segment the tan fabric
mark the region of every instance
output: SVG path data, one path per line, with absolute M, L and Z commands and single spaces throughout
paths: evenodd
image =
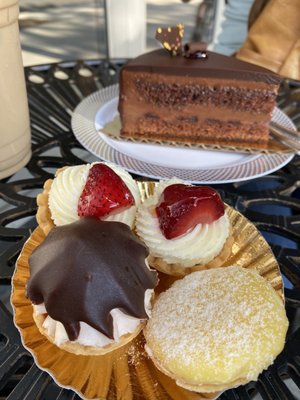
M 255 20 L 251 25 L 246 39 L 241 49 L 237 52 L 236 57 L 242 60 L 256 64 L 269 69 L 285 77 L 292 79 L 300 80 L 300 0 L 269 0 Z M 262 0 L 258 0 L 254 2 L 252 9 L 256 7 L 256 3 Z

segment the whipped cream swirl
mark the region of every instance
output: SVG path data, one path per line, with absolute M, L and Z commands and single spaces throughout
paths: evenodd
M 136 229 L 138 235 L 143 240 L 150 250 L 150 255 L 161 259 L 168 264 L 179 264 L 183 267 L 187 268 L 199 264 L 205 264 L 214 259 L 220 253 L 229 234 L 230 230 L 230 224 L 229 219 L 226 213 L 217 220 L 209 224 L 197 224 L 194 228 L 184 235 L 170 240 L 165 237 L 160 229 L 159 222 L 155 209 L 159 202 L 160 197 L 164 189 L 168 186 L 184 182 L 176 178 L 167 181 L 163 181 L 158 184 L 153 195 L 144 201 L 139 207 L 137 212 Z
M 124 313 L 120 309 L 114 308 L 110 313 L 113 319 L 113 339 L 109 338 L 99 331 L 82 321 L 80 321 L 80 332 L 78 338 L 71 343 L 78 343 L 85 346 L 103 347 L 113 343 L 118 342 L 123 335 L 134 332 L 138 327 L 142 321 L 142 320 Z M 62 323 L 51 318 L 48 314 L 43 323 L 43 328 L 46 329 L 48 335 L 53 338 L 55 345 L 61 345 L 69 340 L 67 333 Z M 154 290 L 148 288 L 145 292 L 144 304 L 145 302 L 145 309 L 149 317 L 151 312 L 151 300 Z M 37 305 L 33 305 L 34 311 L 36 315 L 47 314 L 47 312 L 44 303 Z
M 78 201 L 86 183 L 90 168 L 96 163 L 66 167 L 59 172 L 53 181 L 51 187 L 49 194 L 49 208 L 51 212 L 51 216 L 56 226 L 59 226 L 74 222 L 79 219 L 77 212 Z M 116 165 L 109 163 L 104 163 L 112 169 L 124 182 L 134 197 L 135 205 L 134 205 L 127 209 L 104 217 L 103 220 L 123 222 L 133 228 L 135 221 L 136 210 L 138 205 L 140 204 L 140 196 L 138 187 L 136 183 L 129 173 Z

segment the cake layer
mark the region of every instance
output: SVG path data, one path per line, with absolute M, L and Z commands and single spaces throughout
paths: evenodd
M 192 78 L 188 76 L 158 75 L 145 74 L 129 70 L 124 72 L 124 77 L 123 89 L 126 94 L 126 99 L 121 98 L 121 105 L 123 113 L 125 107 L 133 101 L 137 101 L 146 105 L 154 105 L 158 107 L 169 108 L 181 111 L 191 105 L 198 106 L 196 105 L 215 107 L 219 107 L 236 111 L 248 112 L 257 114 L 270 113 L 274 107 L 277 91 L 277 86 L 267 84 L 262 82 L 256 83 L 249 81 L 241 81 L 196 77 Z
M 123 131 L 130 131 L 129 125 L 136 123 L 142 119 L 149 122 L 161 119 L 167 122 L 176 122 L 181 123 L 186 122 L 192 124 L 204 124 L 210 121 L 214 121 L 216 120 L 224 122 L 230 121 L 237 124 L 241 122 L 248 124 L 256 123 L 267 124 L 271 117 L 271 112 L 267 114 L 254 114 L 242 111 L 233 111 L 229 114 L 227 109 L 223 108 L 218 108 L 210 106 L 204 106 L 192 104 L 176 113 L 169 112 L 165 108 L 152 105 L 142 108 L 137 99 L 128 102 L 126 106 L 126 117 L 122 122 L 122 127 Z
M 240 111 L 236 108 L 228 112 L 228 106 L 220 107 L 207 104 L 203 106 L 201 104 L 193 103 L 183 105 L 177 112 L 170 112 L 167 107 L 159 106 L 153 103 L 149 104 L 142 101 L 136 96 L 131 96 L 124 107 L 126 110 L 126 118 L 123 118 L 122 125 L 122 136 L 136 138 L 144 139 L 176 141 L 196 143 L 211 141 L 217 139 L 219 144 L 227 145 L 234 140 L 236 145 L 263 144 L 267 144 L 269 136 L 268 123 L 271 118 L 271 114 L 273 107 L 265 107 L 269 108 L 268 112 L 260 113 L 254 113 L 244 110 Z
M 178 123 L 176 120 L 173 124 L 162 120 L 154 121 L 151 123 L 140 120 L 138 126 L 138 131 L 133 130 L 130 132 L 124 131 L 122 134 L 123 137 L 164 141 L 172 141 L 196 144 L 198 143 L 209 144 L 213 143 L 226 146 L 230 145 L 235 146 L 247 146 L 252 144 L 265 145 L 268 143 L 269 135 L 269 130 L 267 126 L 262 126 L 258 124 L 253 124 L 249 125 L 227 122 L 227 123 L 215 120 L 205 124 L 198 124 Z M 131 128 L 134 129 L 134 124 Z

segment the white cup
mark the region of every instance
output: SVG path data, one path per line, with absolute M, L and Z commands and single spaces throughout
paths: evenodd
M 31 156 L 31 140 L 28 105 L 20 44 L 18 22 L 19 9 L 18 0 L 1 0 L 0 3 L 0 179 L 10 176 L 27 164 Z

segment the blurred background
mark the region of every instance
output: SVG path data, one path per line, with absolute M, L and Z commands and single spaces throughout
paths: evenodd
M 153 49 L 159 46 L 154 37 L 156 28 L 160 26 L 171 26 L 181 23 L 185 26 L 184 42 L 188 42 L 193 38 L 211 41 L 216 37 L 221 25 L 222 4 L 225 0 L 193 0 L 187 1 L 173 0 L 50 0 L 19 0 L 20 6 L 20 15 L 19 20 L 23 62 L 25 66 L 51 62 L 82 59 L 93 59 L 106 56 L 115 57 L 133 57 L 145 51 Z

